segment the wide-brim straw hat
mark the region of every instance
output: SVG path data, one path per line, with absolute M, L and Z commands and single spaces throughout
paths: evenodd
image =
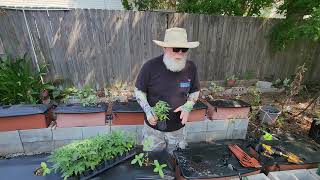
M 178 28 L 174 27 L 174 28 L 167 29 L 165 33 L 164 41 L 154 40 L 152 41 L 156 44 L 162 47 L 169 47 L 186 48 L 194 48 L 198 47 L 200 43 L 198 41 L 192 42 L 188 42 L 186 29 L 182 28 Z

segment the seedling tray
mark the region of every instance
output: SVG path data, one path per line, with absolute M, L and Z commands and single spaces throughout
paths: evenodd
M 86 180 L 91 178 L 105 171 L 126 160 L 130 158 L 136 154 L 136 149 L 134 148 L 132 149 L 126 153 L 120 156 L 118 156 L 112 159 L 108 160 L 105 161 L 98 165 L 95 170 L 90 170 L 92 169 L 83 172 L 83 173 L 79 175 L 79 179 L 82 180 Z

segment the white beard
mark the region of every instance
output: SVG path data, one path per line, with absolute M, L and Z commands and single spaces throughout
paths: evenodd
M 167 69 L 173 72 L 178 72 L 182 70 L 183 69 L 184 69 L 186 62 L 187 56 L 186 56 L 181 59 L 174 59 L 170 58 L 165 55 L 164 54 L 163 61 Z

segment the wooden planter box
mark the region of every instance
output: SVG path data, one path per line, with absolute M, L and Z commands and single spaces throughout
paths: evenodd
M 2 106 L 0 108 L 0 131 L 8 131 L 21 130 L 30 129 L 47 128 L 51 122 L 52 120 L 51 108 L 47 105 L 42 104 L 30 105 L 24 105 L 20 104 L 22 105 Z
M 205 118 L 208 106 L 203 103 L 199 101 L 194 105 L 194 107 L 189 116 L 188 122 L 198 121 L 202 121 L 206 119 Z
M 207 115 L 210 120 L 214 120 L 233 119 L 233 118 L 240 119 L 247 119 L 250 111 L 250 105 L 247 103 L 243 101 L 239 100 L 227 100 L 219 99 L 221 100 L 210 101 L 205 104 L 208 106 L 208 110 Z
M 132 100 L 125 103 L 121 102 L 114 102 L 112 106 L 113 117 L 112 121 L 112 125 L 143 125 L 144 123 L 144 118 L 145 114 L 143 110 L 137 101 Z
M 104 105 L 93 107 L 84 107 L 78 104 L 71 104 L 67 105 L 64 105 L 58 106 L 55 110 L 57 127 L 68 127 L 87 126 L 102 126 L 106 124 L 106 105 Z

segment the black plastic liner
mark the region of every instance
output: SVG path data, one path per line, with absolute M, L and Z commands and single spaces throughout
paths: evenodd
M 228 100 L 224 99 L 217 99 L 219 100 L 209 101 L 209 102 L 212 106 L 216 107 L 231 108 L 235 108 L 240 107 L 238 108 L 245 107 L 250 107 L 250 104 L 247 103 L 241 100 L 233 99 Z
M 48 162 L 48 158 L 49 154 L 42 154 L 40 155 L 26 156 L 22 156 L 9 159 L 0 160 L 0 168 L 1 180 L 14 180 L 18 179 L 29 180 L 62 180 L 61 174 L 53 171 L 48 175 L 44 176 L 38 176 L 34 175 L 34 171 L 39 167 L 41 162 L 47 162 L 48 167 L 51 168 L 52 164 Z M 137 180 L 162 179 L 158 174 L 153 172 L 154 166 L 142 167 L 136 164 L 131 166 L 131 162 L 134 157 L 132 157 L 106 170 L 90 179 L 101 180 L 109 179 L 112 180 Z M 164 169 L 165 179 L 169 180 L 173 180 L 175 176 L 174 172 L 172 169 L 172 165 L 166 152 L 156 152 L 150 154 L 150 159 L 157 159 L 161 164 L 165 163 L 169 166 Z M 140 148 L 137 148 L 137 154 L 141 152 Z M 79 177 L 73 177 L 67 179 L 79 179 Z
M 10 117 L 27 115 L 42 114 L 47 112 L 50 107 L 49 105 L 41 104 L 20 104 L 18 105 L 12 105 L 0 106 L 0 117 Z
M 174 155 L 183 177 L 190 179 L 199 179 L 227 177 L 236 176 L 243 174 L 254 172 L 260 170 L 253 168 L 246 168 L 241 165 L 237 159 L 228 148 L 228 144 L 232 144 L 236 143 L 240 147 L 249 154 L 248 149 L 251 143 L 240 140 L 233 140 L 231 141 L 217 141 L 215 144 L 201 143 L 190 144 L 187 149 L 174 151 Z
M 290 152 L 298 156 L 303 162 L 302 164 L 309 164 L 320 163 L 320 145 L 317 144 L 306 140 L 285 141 L 281 140 L 274 140 L 270 141 L 263 141 L 262 143 Z M 278 165 L 292 165 L 295 163 L 291 163 L 287 161 L 287 159 L 281 156 L 273 156 L 273 158 L 269 158 L 262 155 L 260 155 L 258 160 L 260 161 L 263 166 Z M 258 145 L 257 143 L 256 145 L 252 147 L 259 153 L 261 150 Z
M 113 113 L 114 112 L 124 112 L 122 113 L 129 112 L 135 112 L 139 113 L 144 111 L 143 110 L 140 105 L 139 105 L 137 101 L 133 100 L 135 101 L 131 100 L 133 101 L 123 102 L 114 102 L 112 106 Z M 199 101 L 194 105 L 194 110 L 207 109 L 207 106 L 203 103 Z
M 86 171 L 82 173 L 79 177 L 80 180 L 86 180 L 91 178 L 105 171 L 126 160 L 130 158 L 136 154 L 136 150 L 134 149 L 133 149 L 128 152 L 124 154 L 121 157 L 120 155 L 116 157 L 113 159 L 105 161 L 98 165 L 95 170 L 91 170 L 91 169 Z
M 92 113 L 105 112 L 108 106 L 105 104 L 100 104 L 96 106 L 83 106 L 80 104 L 69 104 L 67 105 L 60 105 L 55 108 L 54 112 L 60 114 L 75 114 L 88 113 Z
M 309 131 L 309 137 L 310 137 L 316 142 L 319 144 L 320 144 L 320 119 L 314 118 Z

